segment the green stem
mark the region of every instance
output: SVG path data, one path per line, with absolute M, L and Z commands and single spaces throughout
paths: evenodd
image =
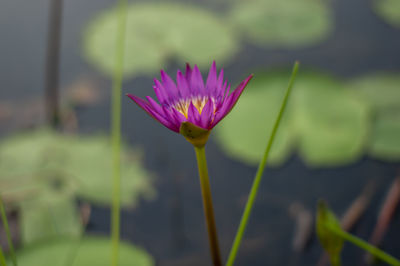
M 335 255 L 337 256 L 330 256 L 330 258 L 331 266 L 341 266 L 341 261 L 340 254 Z
M 297 61 L 294 65 L 291 77 L 284 97 L 282 103 L 278 116 L 276 120 L 272 131 L 263 157 L 260 163 L 254 180 L 252 186 L 247 203 L 246 204 L 244 212 L 242 216 L 238 230 L 226 264 L 227 266 L 231 266 L 233 265 L 245 231 L 251 212 L 253 206 L 255 201 L 266 163 L 271 148 L 277 131 L 283 114 L 296 76 L 298 69 L 299 64 Z
M 113 78 L 112 95 L 112 129 L 111 133 L 112 151 L 112 176 L 113 180 L 112 191 L 111 227 L 112 254 L 111 259 L 111 266 L 117 266 L 119 262 L 119 251 L 120 229 L 120 178 L 120 162 L 121 140 L 121 90 L 123 78 L 123 63 L 125 43 L 125 38 L 127 14 L 127 0 L 119 0 L 118 5 L 118 26 L 116 40 L 115 63 L 115 70 Z
M 0 199 L 0 209 L 2 220 L 6 234 L 9 247 L 10 251 L 11 259 L 13 263 L 14 266 L 18 266 L 14 248 L 12 241 L 11 234 L 9 227 L 7 218 L 6 213 L 3 202 L 1 196 Z
M 327 226 L 327 228 L 344 239 L 361 248 L 365 250 L 381 260 L 385 262 L 390 265 L 396 266 L 400 266 L 400 260 L 397 259 L 365 241 L 349 233 L 339 229 L 333 227 Z
M 214 266 L 221 266 L 222 262 L 219 248 L 218 239 L 215 221 L 212 201 L 212 197 L 210 187 L 207 165 L 204 146 L 198 147 L 194 146 L 195 148 L 201 187 L 203 203 L 205 218 L 207 226 L 210 250 Z
M 7 266 L 3 251 L 0 245 L 0 266 Z

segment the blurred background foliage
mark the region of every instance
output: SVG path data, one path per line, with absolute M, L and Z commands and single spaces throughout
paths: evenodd
M 170 59 L 178 60 L 181 64 L 187 62 L 194 62 L 202 67 L 208 67 L 211 61 L 215 60 L 221 63 L 228 60 L 238 49 L 238 43 L 231 28 L 214 13 L 195 6 L 172 3 L 142 3 L 129 5 L 126 35 L 125 62 L 125 78 L 135 75 L 147 73 L 156 73 L 162 66 L 166 66 Z M 110 37 L 110 32 L 115 32 L 117 25 L 117 14 L 116 9 L 106 11 L 93 19 L 86 29 L 84 43 L 84 53 L 88 59 L 92 63 L 105 73 L 111 76 L 113 72 L 114 62 L 115 40 Z
M 102 237 L 85 236 L 79 241 L 69 238 L 64 238 L 52 240 L 34 245 L 28 246 L 17 253 L 18 261 L 18 265 L 25 266 L 59 265 L 69 265 L 82 266 L 95 265 L 104 266 L 109 265 L 109 261 L 111 260 L 110 248 L 111 244 L 108 238 Z M 121 242 L 119 251 L 120 253 L 119 265 L 124 266 L 133 265 L 150 266 L 155 264 L 154 259 L 149 256 L 144 250 L 123 242 Z M 70 255 L 73 254 L 73 259 L 67 255 Z
M 383 19 L 388 23 L 398 28 L 400 27 L 400 5 L 399 1 L 393 0 L 374 0 L 373 3 L 373 8 L 376 13 Z
M 64 135 L 48 129 L 41 129 L 35 131 L 23 133 L 4 140 L 0 145 L 0 193 L 4 201 L 11 206 L 19 210 L 21 221 L 22 243 L 30 243 L 47 238 L 65 235 L 79 235 L 82 227 L 76 205 L 76 199 L 96 205 L 109 205 L 111 201 L 111 196 L 109 192 L 111 185 L 111 163 L 109 157 L 111 147 L 108 139 L 105 135 L 89 136 Z M 134 207 L 138 204 L 139 198 L 150 200 L 157 196 L 153 184 L 154 176 L 147 170 L 143 168 L 140 153 L 124 145 L 122 157 L 122 175 L 121 204 L 125 207 Z

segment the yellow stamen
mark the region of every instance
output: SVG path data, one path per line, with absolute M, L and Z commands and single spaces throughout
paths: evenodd
M 194 106 L 195 106 L 199 113 L 200 115 L 206 103 L 207 103 L 209 99 L 208 97 L 204 97 L 198 96 L 190 99 L 183 99 L 177 102 L 173 107 L 187 118 L 188 118 L 188 112 L 191 101 L 192 102 Z

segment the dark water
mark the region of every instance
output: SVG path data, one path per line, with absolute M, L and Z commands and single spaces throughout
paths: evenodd
M 145 165 L 158 175 L 157 187 L 159 196 L 155 201 L 142 203 L 138 209 L 122 211 L 122 237 L 145 248 L 157 259 L 158 265 L 209 265 L 209 255 L 203 217 L 202 204 L 194 154 L 190 145 L 178 135 L 162 128 L 128 100 L 123 99 L 123 135 L 130 143 L 145 149 Z M 389 164 L 365 158 L 353 165 L 332 169 L 310 170 L 295 155 L 280 169 L 267 169 L 236 265 L 315 265 L 322 251 L 314 239 L 302 255 L 292 252 L 291 244 L 294 228 L 294 220 L 289 216 L 288 207 L 296 200 L 312 211 L 318 198 L 326 198 L 336 212 L 341 215 L 370 179 L 375 180 L 376 190 L 371 205 L 353 232 L 364 238 L 368 238 L 373 229 L 379 208 L 389 185 L 398 172 L 400 164 Z M 376 17 L 365 0 L 337 0 L 332 2 L 335 12 L 336 28 L 332 36 L 320 45 L 293 51 L 260 49 L 247 44 L 232 63 L 224 67 L 228 79 L 244 75 L 243 70 L 291 65 L 294 60 L 300 60 L 303 65 L 325 70 L 344 78 L 380 70 L 400 70 L 400 31 L 392 28 Z M 0 70 L 0 100 L 15 100 L 42 96 L 48 1 L 42 0 L 29 1 L 16 0 L 0 2 Z M 211 139 L 207 151 L 216 216 L 223 257 L 228 254 L 256 168 L 228 159 Z M 68 0 L 65 4 L 63 23 L 61 55 L 61 87 L 72 83 L 78 76 L 89 75 L 100 76 L 81 58 L 81 28 L 98 11 L 113 5 L 113 1 L 105 0 L 88 1 Z M 108 131 L 110 105 L 106 101 L 98 106 L 80 110 L 78 116 L 81 133 Z M 397 211 L 381 248 L 400 258 L 400 216 Z M 88 231 L 92 233 L 109 233 L 109 210 L 95 207 Z M 148 95 L 152 84 L 151 77 L 141 77 L 124 84 L 125 93 L 131 90 L 141 96 Z M 344 265 L 360 265 L 363 252 L 347 244 L 344 253 Z M 100 77 L 104 89 L 110 87 L 110 80 Z M 171 65 L 170 72 L 176 71 Z M 8 129 L 0 128 L 4 132 Z

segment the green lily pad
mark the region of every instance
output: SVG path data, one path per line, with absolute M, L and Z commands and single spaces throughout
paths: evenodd
M 395 27 L 400 27 L 400 1 L 396 0 L 374 0 L 373 3 L 373 8 L 376 13 L 383 19 L 388 23 Z
M 111 259 L 111 241 L 102 237 L 84 237 L 81 241 L 77 241 L 65 239 L 54 240 L 28 246 L 20 250 L 16 254 L 18 261 L 18 265 L 23 266 L 61 266 L 66 265 L 67 260 L 71 262 L 69 265 L 74 266 L 87 266 L 91 265 L 102 266 L 106 266 L 110 265 Z M 119 266 L 137 265 L 144 266 L 150 266 L 155 265 L 154 259 L 144 250 L 131 244 L 121 242 L 119 246 Z M 76 250 L 76 252 L 71 252 Z
M 302 158 L 308 165 L 316 167 L 342 165 L 358 159 L 362 154 L 367 140 L 369 112 L 368 104 L 357 98 L 350 92 L 344 89 L 341 83 L 327 76 L 316 73 L 302 71 L 297 77 L 283 119 L 272 148 L 269 160 L 270 165 L 280 165 L 287 159 L 293 149 L 297 148 Z M 233 111 L 217 128 L 217 140 L 228 154 L 235 158 L 254 165 L 260 161 L 277 115 L 290 74 L 289 72 L 272 72 L 257 74 L 239 100 Z
M 333 29 L 333 15 L 329 5 L 329 1 L 321 0 L 249 0 L 247 1 L 237 1 L 234 5 L 230 14 L 230 18 L 233 24 L 252 42 L 258 45 L 272 47 L 289 47 L 287 48 L 300 47 L 317 43 L 327 38 Z
M 195 6 L 169 3 L 136 3 L 128 7 L 128 18 L 127 22 L 124 71 L 126 76 L 141 74 L 152 73 L 165 66 L 169 58 L 175 58 L 182 62 L 193 62 L 202 67 L 209 67 L 211 61 L 216 60 L 220 62 L 226 61 L 231 55 L 237 51 L 238 45 L 229 27 L 213 13 Z M 91 21 L 85 31 L 84 46 L 84 53 L 87 59 L 107 75 L 112 75 L 114 68 L 115 41 L 114 34 L 117 28 L 118 14 L 116 9 L 110 9 L 100 14 Z
M 43 239 L 53 238 L 57 236 L 77 236 L 80 234 L 82 225 L 81 224 L 74 199 L 67 197 L 61 197 L 58 195 L 50 195 L 51 192 L 45 191 L 46 194 L 42 194 L 37 198 L 27 201 L 23 201 L 21 204 L 21 221 L 22 239 L 23 243 L 28 244 Z
M 392 73 L 379 73 L 373 74 L 355 79 L 350 83 L 350 87 L 361 97 L 369 102 L 376 111 L 381 112 L 394 109 L 400 109 L 400 73 Z
M 375 112 L 372 123 L 372 127 L 369 146 L 369 154 L 376 158 L 391 161 L 398 161 L 400 158 L 400 87 L 400 78 L 399 74 L 393 73 L 379 73 L 359 78 L 351 82 L 350 86 L 362 99 L 367 100 L 374 109 Z
M 21 213 L 22 240 L 27 244 L 42 239 L 62 235 L 77 236 L 81 230 L 81 225 L 75 202 L 76 197 L 87 200 L 93 204 L 102 205 L 109 205 L 111 201 L 112 176 L 111 171 L 111 148 L 108 137 L 104 136 L 84 137 L 58 134 L 49 130 L 42 129 L 17 135 L 3 140 L 0 144 L 0 194 L 9 202 L 18 207 Z M 152 175 L 143 168 L 138 152 L 129 148 L 124 143 L 121 155 L 121 190 L 120 194 L 121 204 L 125 207 L 133 207 L 137 205 L 140 199 L 152 199 L 155 195 Z
M 66 142 L 65 145 L 71 148 L 72 153 L 66 161 L 68 168 L 64 170 L 69 176 L 74 177 L 78 184 L 76 192 L 81 197 L 99 204 L 107 205 L 111 203 L 112 195 L 110 188 L 112 187 L 111 146 L 108 137 L 101 136 L 95 137 L 87 137 L 79 139 L 71 139 L 70 142 Z M 151 199 L 155 197 L 155 191 L 152 182 L 153 179 L 151 174 L 143 168 L 141 161 L 140 154 L 136 151 L 126 148 L 127 144 L 123 144 L 124 147 L 121 156 L 121 196 L 120 194 L 121 203 L 125 206 L 136 206 L 140 198 Z
M 339 82 L 324 76 L 316 76 L 315 74 L 301 75 L 296 82 L 294 89 L 295 121 L 298 132 L 299 150 L 300 154 L 307 164 L 314 166 L 333 166 L 342 165 L 353 162 L 361 156 L 365 149 L 367 141 L 369 126 L 370 110 L 368 105 L 362 100 L 358 99 Z
M 375 157 L 381 159 L 388 161 L 399 161 L 400 159 L 400 112 L 394 112 L 389 114 L 383 115 L 377 119 L 374 125 L 372 132 L 372 139 L 370 145 L 370 154 Z
M 279 110 L 284 91 L 284 86 L 280 77 L 274 76 L 260 76 L 256 75 L 250 83 L 232 111 L 216 128 L 216 134 L 217 140 L 223 150 L 232 157 L 248 164 L 257 164 L 261 159 L 264 153 L 275 120 Z M 286 111 L 284 117 L 279 128 L 268 159 L 268 164 L 277 166 L 283 163 L 290 154 L 293 147 L 295 134 L 291 127 L 290 120 L 291 118 Z M 282 90 L 277 90 L 278 86 Z
M 44 191 L 56 191 L 53 196 L 64 194 L 76 195 L 95 204 L 109 205 L 111 201 L 111 147 L 108 136 L 83 137 L 62 135 L 46 130 L 29 132 L 6 139 L 0 144 L 0 185 L 1 183 L 0 193 L 12 198 L 14 194 L 25 199 L 35 195 L 39 195 Z M 143 167 L 138 152 L 123 145 L 121 171 L 121 202 L 123 206 L 128 207 L 136 206 L 140 198 L 151 199 L 156 195 L 152 182 L 153 178 Z M 58 193 L 61 189 L 65 193 Z

